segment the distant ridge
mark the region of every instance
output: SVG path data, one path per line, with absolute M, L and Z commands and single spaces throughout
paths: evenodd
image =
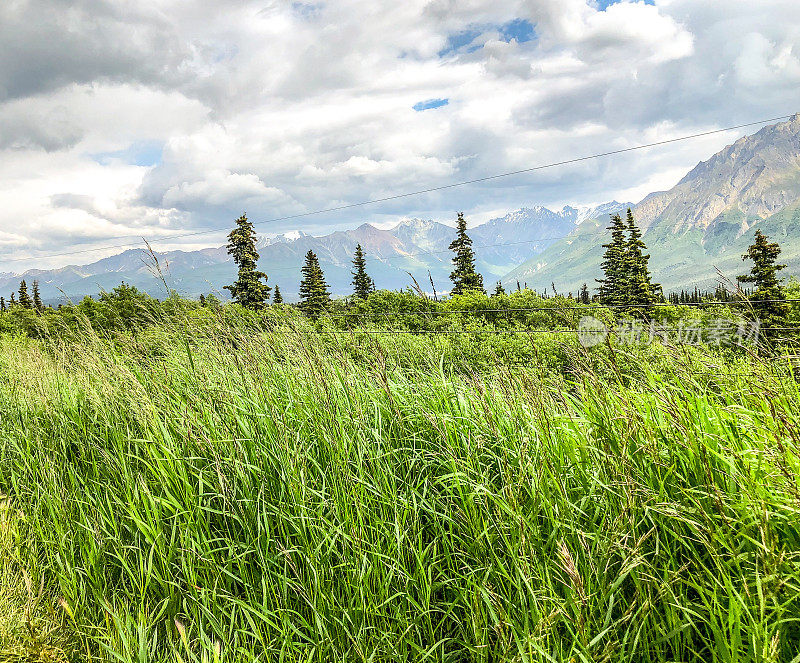
M 453 227 L 431 220 L 405 218 L 389 229 L 380 229 L 369 223 L 317 237 L 298 230 L 259 239 L 260 266 L 269 276 L 269 284 L 279 284 L 286 301 L 292 301 L 297 295 L 301 266 L 306 252 L 311 249 L 317 254 L 335 295 L 350 294 L 351 262 L 356 243 L 361 244 L 368 258 L 368 268 L 379 287 L 394 289 L 409 287 L 412 283 L 409 272 L 421 283 L 428 283 L 429 271 L 440 293 L 448 290 L 451 267 L 448 247 L 454 235 Z M 574 230 L 580 220 L 618 204 L 611 203 L 598 207 L 566 207 L 556 212 L 540 206 L 521 209 L 471 228 L 470 233 L 478 250 L 478 266 L 490 282 L 496 280 L 531 256 L 536 254 Z M 63 299 L 62 291 L 71 299 L 112 289 L 123 280 L 157 296 L 165 294 L 163 283 L 153 275 L 152 260 L 145 249 L 132 249 L 86 265 L 72 265 L 52 270 L 29 270 L 21 274 L 0 274 L 0 293 L 8 297 L 22 278 L 39 280 L 43 299 L 51 301 Z M 182 294 L 190 296 L 213 292 L 224 296 L 223 286 L 234 279 L 234 268 L 223 246 L 193 251 L 171 251 L 157 254 L 168 284 Z
M 394 289 L 409 287 L 412 283 L 409 272 L 421 283 L 428 283 L 429 271 L 440 293 L 448 290 L 451 267 L 448 247 L 453 238 L 454 228 L 429 219 L 403 219 L 387 231 L 364 222 L 354 228 L 316 237 L 298 230 L 259 239 L 260 266 L 269 276 L 269 284 L 278 284 L 288 302 L 297 296 L 301 267 L 306 252 L 312 250 L 317 254 L 335 296 L 350 294 L 351 262 L 356 244 L 360 243 L 367 255 L 369 270 L 379 287 Z M 489 246 L 478 250 L 478 266 L 490 282 L 496 280 L 531 256 L 551 245 L 555 240 L 573 231 L 580 220 L 606 206 L 595 208 L 566 207 L 558 212 L 542 207 L 524 208 L 471 228 L 470 233 L 476 246 L 503 244 L 508 246 Z M 21 274 L 0 274 L 0 293 L 7 297 L 18 287 L 20 278 L 39 280 L 43 299 L 47 301 L 63 300 L 62 292 L 74 299 L 112 289 L 123 280 L 156 296 L 165 295 L 163 283 L 153 275 L 152 260 L 145 249 L 130 249 L 119 254 L 84 265 L 73 265 L 51 270 L 29 270 Z M 223 246 L 192 251 L 170 251 L 158 254 L 159 262 L 169 285 L 182 294 L 195 297 L 202 293 L 216 292 L 224 297 L 223 286 L 233 281 L 234 268 Z

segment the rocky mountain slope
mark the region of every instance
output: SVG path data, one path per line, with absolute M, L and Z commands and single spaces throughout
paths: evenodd
M 786 122 L 766 127 L 753 135 L 744 137 L 698 165 L 670 190 L 651 194 L 633 208 L 634 216 L 645 230 L 644 239 L 649 248 L 654 276 L 667 289 L 698 286 L 711 289 L 720 280 L 735 282 L 735 276 L 746 270 L 740 256 L 751 242 L 756 227 L 780 242 L 783 249 L 782 260 L 788 264 L 787 273 L 800 273 L 800 118 L 800 113 Z M 564 290 L 576 290 L 584 281 L 591 285 L 600 274 L 601 246 L 607 239 L 605 228 L 608 217 L 586 220 L 567 238 L 556 243 L 510 272 L 504 280 L 509 283 L 521 280 L 536 288 L 543 288 L 554 282 Z

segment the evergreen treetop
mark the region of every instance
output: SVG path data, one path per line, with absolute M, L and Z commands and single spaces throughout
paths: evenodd
M 507 293 L 506 292 L 501 282 L 502 281 L 498 281 L 496 285 L 495 292 L 494 290 L 493 296 L 499 296 L 504 295 Z
M 753 260 L 753 265 L 749 274 L 737 277 L 739 281 L 745 283 L 753 283 L 755 287 L 750 297 L 753 302 L 753 309 L 764 325 L 778 325 L 784 324 L 790 309 L 788 303 L 772 301 L 786 298 L 780 280 L 777 276 L 777 272 L 785 268 L 785 264 L 777 264 L 777 259 L 781 252 L 780 246 L 776 242 L 770 243 L 765 235 L 760 230 L 756 230 L 754 242 L 742 257 L 743 260 Z
M 27 309 L 31 309 L 33 305 L 30 297 L 28 293 L 26 281 L 24 279 L 20 282 L 19 291 L 19 303 L 22 307 Z
M 34 280 L 32 285 L 32 289 L 33 297 L 32 301 L 34 309 L 38 312 L 42 312 L 44 307 L 40 296 L 39 285 L 38 280 Z
M 366 260 L 360 242 L 356 247 L 353 262 L 355 271 L 351 272 L 353 277 L 352 284 L 354 288 L 354 296 L 359 299 L 366 299 L 371 293 L 375 291 L 375 285 L 373 279 L 366 273 Z
M 449 249 L 456 253 L 452 259 L 455 268 L 450 276 L 453 286 L 450 294 L 457 295 L 472 290 L 476 290 L 485 293 L 482 276 L 476 271 L 475 262 L 475 256 L 472 246 L 472 241 L 466 233 L 466 223 L 463 213 L 459 212 L 457 218 L 456 238 L 449 244 Z
M 278 285 L 276 284 L 274 288 L 273 303 L 276 304 L 282 304 L 283 302 L 283 298 Z
M 626 226 L 619 214 L 611 215 L 611 224 L 607 229 L 611 231 L 611 239 L 610 243 L 602 245 L 606 250 L 601 265 L 605 278 L 596 280 L 599 285 L 599 299 L 602 304 L 618 305 L 626 303 L 627 281 L 625 267 L 625 258 L 627 251 Z
M 646 247 L 642 239 L 642 233 L 635 222 L 632 211 L 628 209 L 626 223 L 618 213 L 611 217 L 611 224 L 608 228 L 611 232 L 611 241 L 602 247 L 606 249 L 601 266 L 604 272 L 604 278 L 596 280 L 599 284 L 599 299 L 601 303 L 616 306 L 630 306 L 637 307 L 636 311 L 644 313 L 648 307 L 661 299 L 661 286 L 652 283 L 648 263 L 650 256 L 645 253 Z M 588 292 L 582 293 L 580 297 L 588 299 Z
M 252 223 L 247 218 L 245 214 L 236 220 L 236 226 L 228 237 L 227 250 L 238 267 L 238 275 L 236 283 L 223 287 L 231 292 L 233 300 L 244 307 L 256 310 L 263 308 L 268 301 L 271 288 L 266 284 L 267 275 L 263 272 L 257 270 L 257 263 L 259 255 L 256 249 L 256 235 Z
M 317 257 L 310 249 L 306 255 L 305 263 L 301 270 L 303 277 L 301 281 L 299 293 L 300 297 L 299 308 L 308 315 L 314 318 L 325 312 L 330 301 L 330 293 Z
M 634 219 L 631 209 L 627 209 L 627 222 L 628 240 L 623 265 L 627 287 L 626 298 L 628 304 L 640 306 L 649 306 L 659 301 L 660 285 L 652 283 L 648 264 L 650 256 L 643 252 L 647 250 L 642 238 L 642 234 Z

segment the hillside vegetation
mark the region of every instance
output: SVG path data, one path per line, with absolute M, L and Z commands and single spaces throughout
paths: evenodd
M 281 305 L 258 313 L 173 299 L 126 307 L 112 298 L 36 317 L 20 311 L 0 317 L 8 332 L 0 336 L 0 481 L 12 536 L 3 562 L 32 594 L 30 614 L 44 614 L 25 628 L 24 610 L 8 613 L 16 626 L 0 644 L 8 660 L 26 638 L 51 644 L 43 653 L 124 661 L 790 661 L 800 648 L 800 420 L 798 384 L 785 360 L 738 348 L 604 345 L 584 350 L 569 331 L 584 309 L 561 297 L 544 301 L 525 291 L 495 299 L 472 293 L 442 304 L 399 293 L 376 293 L 359 306 L 314 322 Z M 683 307 L 664 307 L 657 313 L 665 324 L 712 315 Z M 563 333 L 493 333 L 532 326 Z M 715 315 L 736 315 L 719 305 Z

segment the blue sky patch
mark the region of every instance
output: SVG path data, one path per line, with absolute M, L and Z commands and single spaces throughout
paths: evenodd
M 304 19 L 311 19 L 318 16 L 323 6 L 322 3 L 301 2 L 297 1 L 291 3 L 292 12 Z
M 89 155 L 93 160 L 102 165 L 108 165 L 112 162 L 116 161 L 120 161 L 126 164 L 147 167 L 153 166 L 161 163 L 163 152 L 163 144 L 155 142 L 142 142 L 132 144 L 127 149 L 111 152 L 96 153 Z
M 502 24 L 486 24 L 472 25 L 461 31 L 448 35 L 446 47 L 439 51 L 438 56 L 443 57 L 457 53 L 473 53 L 485 45 L 476 39 L 487 32 L 497 32 L 503 41 L 508 42 L 515 40 L 519 43 L 529 42 L 536 38 L 535 25 L 525 19 L 517 18 Z
M 531 41 L 536 37 L 534 25 L 525 19 L 515 19 L 500 26 L 499 30 L 501 37 L 504 41 L 509 42 L 513 39 L 520 43 Z
M 424 101 L 419 102 L 413 105 L 413 109 L 418 112 L 426 110 L 438 108 L 449 104 L 449 99 L 445 98 L 440 98 L 436 99 L 431 99 Z
M 604 11 L 611 5 L 620 3 L 623 0 L 596 0 L 596 3 L 600 11 Z M 654 0 L 644 0 L 644 4 L 649 5 L 654 5 Z
M 472 27 L 457 33 L 449 34 L 447 40 L 447 46 L 443 49 L 439 51 L 438 56 L 443 57 L 463 50 L 468 53 L 473 52 L 483 45 L 473 45 L 474 40 L 483 33 L 483 29 L 476 27 Z

